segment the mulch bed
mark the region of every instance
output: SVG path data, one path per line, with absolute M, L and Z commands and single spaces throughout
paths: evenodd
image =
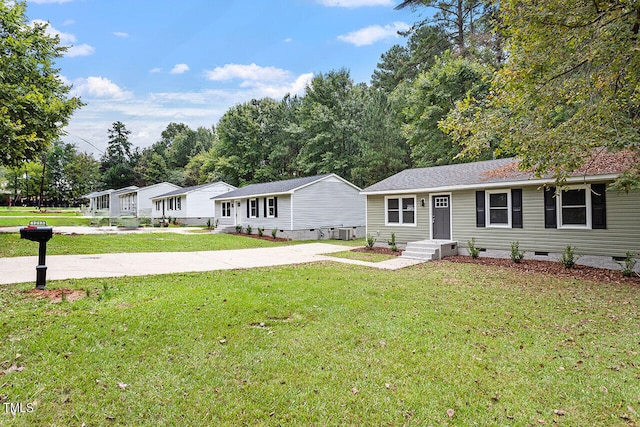
M 372 248 L 363 247 L 359 248 L 351 249 L 352 252 L 373 253 L 378 254 L 390 255 L 393 256 L 397 256 L 401 255 L 402 251 L 399 250 L 394 252 L 390 248 L 380 247 L 375 246 Z
M 269 234 L 270 235 L 264 234 L 262 237 L 257 234 L 235 233 L 228 233 L 231 234 L 258 239 L 274 242 L 286 242 L 292 240 L 288 238 L 276 237 L 275 239 Z
M 465 263 L 513 269 L 528 273 L 553 275 L 554 276 L 603 283 L 610 283 L 627 284 L 640 286 L 640 279 L 637 275 L 630 277 L 625 277 L 620 271 L 596 268 L 580 265 L 576 265 L 570 269 L 565 268 L 563 264 L 559 262 L 532 260 L 522 260 L 520 264 L 514 263 L 511 259 L 491 258 L 481 258 L 474 259 L 468 256 L 459 256 L 444 257 L 443 262 Z

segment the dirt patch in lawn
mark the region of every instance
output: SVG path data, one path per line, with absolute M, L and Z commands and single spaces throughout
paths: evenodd
M 577 265 L 569 269 L 565 268 L 563 264 L 559 262 L 532 260 L 523 260 L 519 264 L 514 262 L 510 259 L 492 258 L 478 258 L 474 259 L 468 256 L 452 256 L 444 258 L 441 262 L 467 263 L 488 266 L 493 266 L 518 270 L 529 273 L 540 274 L 544 274 L 580 280 L 604 283 L 614 283 L 635 285 L 640 287 L 640 277 L 634 274 L 632 277 L 625 277 L 620 271 L 596 268 L 581 265 Z
M 53 303 L 60 303 L 64 300 L 70 302 L 76 301 L 85 297 L 87 292 L 83 290 L 61 289 L 46 289 L 44 290 L 32 289 L 25 292 L 28 296 L 38 298 L 42 298 L 49 299 Z
M 357 252 L 377 254 L 381 254 L 393 256 L 400 256 L 402 252 L 403 251 L 397 250 L 399 251 L 392 251 L 390 248 L 380 247 L 375 246 L 372 248 L 363 247 L 359 248 L 355 248 L 350 251 L 355 252 Z

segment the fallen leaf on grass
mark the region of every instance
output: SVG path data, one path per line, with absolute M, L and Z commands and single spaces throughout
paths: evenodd
M 123 390 L 127 388 L 128 386 L 128 384 L 121 382 L 119 384 L 118 382 L 118 387 Z
M 357 394 L 359 392 L 357 388 L 355 388 L 355 387 L 351 389 L 352 394 Z
M 559 410 L 557 409 L 553 411 L 555 415 L 562 416 L 566 415 L 564 410 Z
M 452 409 L 448 409 L 447 412 L 448 417 L 451 418 L 455 415 L 455 411 Z

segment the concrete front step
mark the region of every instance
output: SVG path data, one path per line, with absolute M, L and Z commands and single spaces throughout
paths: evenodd
M 409 242 L 401 256 L 404 258 L 417 259 L 428 261 L 441 259 L 444 256 L 453 255 L 457 254 L 457 242 L 451 241 L 439 241 L 425 240 L 423 241 Z

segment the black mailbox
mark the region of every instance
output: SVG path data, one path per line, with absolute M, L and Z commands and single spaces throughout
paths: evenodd
M 37 273 L 36 282 L 36 289 L 45 290 L 46 282 L 46 272 L 47 268 L 45 264 L 46 252 L 46 242 L 52 238 L 53 234 L 52 227 L 30 225 L 30 226 L 20 228 L 20 234 L 21 238 L 33 241 L 39 242 L 39 255 L 38 264 L 36 268 Z

